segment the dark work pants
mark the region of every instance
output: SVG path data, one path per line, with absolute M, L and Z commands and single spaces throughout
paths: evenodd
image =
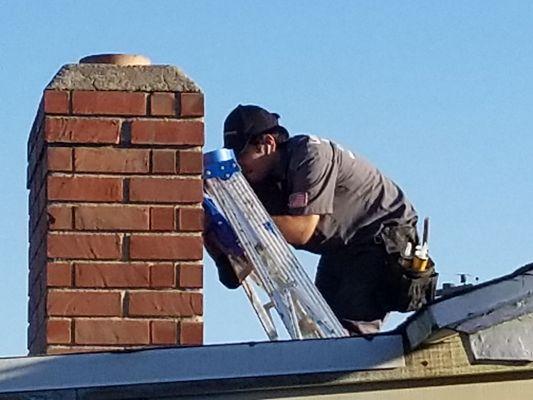
M 340 251 L 334 254 L 323 255 L 319 261 L 315 283 L 321 293 L 345 328 L 352 334 L 356 335 L 374 333 L 380 330 L 383 320 L 387 313 L 379 300 L 380 294 L 385 290 L 383 277 L 387 272 L 387 267 L 388 256 L 383 245 L 371 243 Z

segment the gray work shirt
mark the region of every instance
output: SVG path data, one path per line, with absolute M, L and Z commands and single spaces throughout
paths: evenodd
M 384 226 L 400 224 L 415 224 L 417 219 L 416 212 L 399 187 L 368 162 L 362 158 L 325 139 L 321 139 L 315 136 L 299 135 L 291 138 L 279 147 L 281 161 L 277 168 L 268 179 L 254 186 L 254 190 L 271 215 L 321 215 L 313 236 L 309 242 L 300 248 L 319 254 L 323 254 L 353 245 L 372 241 Z

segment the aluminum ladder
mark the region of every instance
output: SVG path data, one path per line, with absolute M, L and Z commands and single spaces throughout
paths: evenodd
M 220 214 L 218 224 L 228 224 L 236 238 L 237 244 L 242 251 L 242 256 L 229 255 L 229 259 L 236 272 L 249 268 L 252 272 L 241 282 L 245 292 L 266 333 L 271 340 L 276 340 L 279 336 L 271 314 L 272 307 L 276 310 L 291 339 L 323 338 L 342 337 L 348 335 L 316 287 L 309 278 L 281 233 L 245 179 L 230 150 L 222 149 L 204 154 L 204 191 L 211 204 Z

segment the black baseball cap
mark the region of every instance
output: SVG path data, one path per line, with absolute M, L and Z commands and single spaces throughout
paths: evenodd
M 234 150 L 235 154 L 239 154 L 253 137 L 267 132 L 273 130 L 286 135 L 288 138 L 289 134 L 285 128 L 279 125 L 278 120 L 281 117 L 276 113 L 272 113 L 261 107 L 254 105 L 238 105 L 227 117 L 224 123 L 224 147 Z

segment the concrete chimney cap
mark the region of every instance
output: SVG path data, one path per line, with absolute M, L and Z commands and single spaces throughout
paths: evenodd
M 80 64 L 111 64 L 124 66 L 141 65 L 151 65 L 151 60 L 147 57 L 143 55 L 131 54 L 113 54 L 99 54 L 91 55 L 81 58 L 79 61 Z
M 164 65 L 119 65 L 107 63 L 81 63 L 63 65 L 45 89 L 52 90 L 82 90 L 115 91 L 176 92 L 201 92 L 201 88 L 176 66 Z

